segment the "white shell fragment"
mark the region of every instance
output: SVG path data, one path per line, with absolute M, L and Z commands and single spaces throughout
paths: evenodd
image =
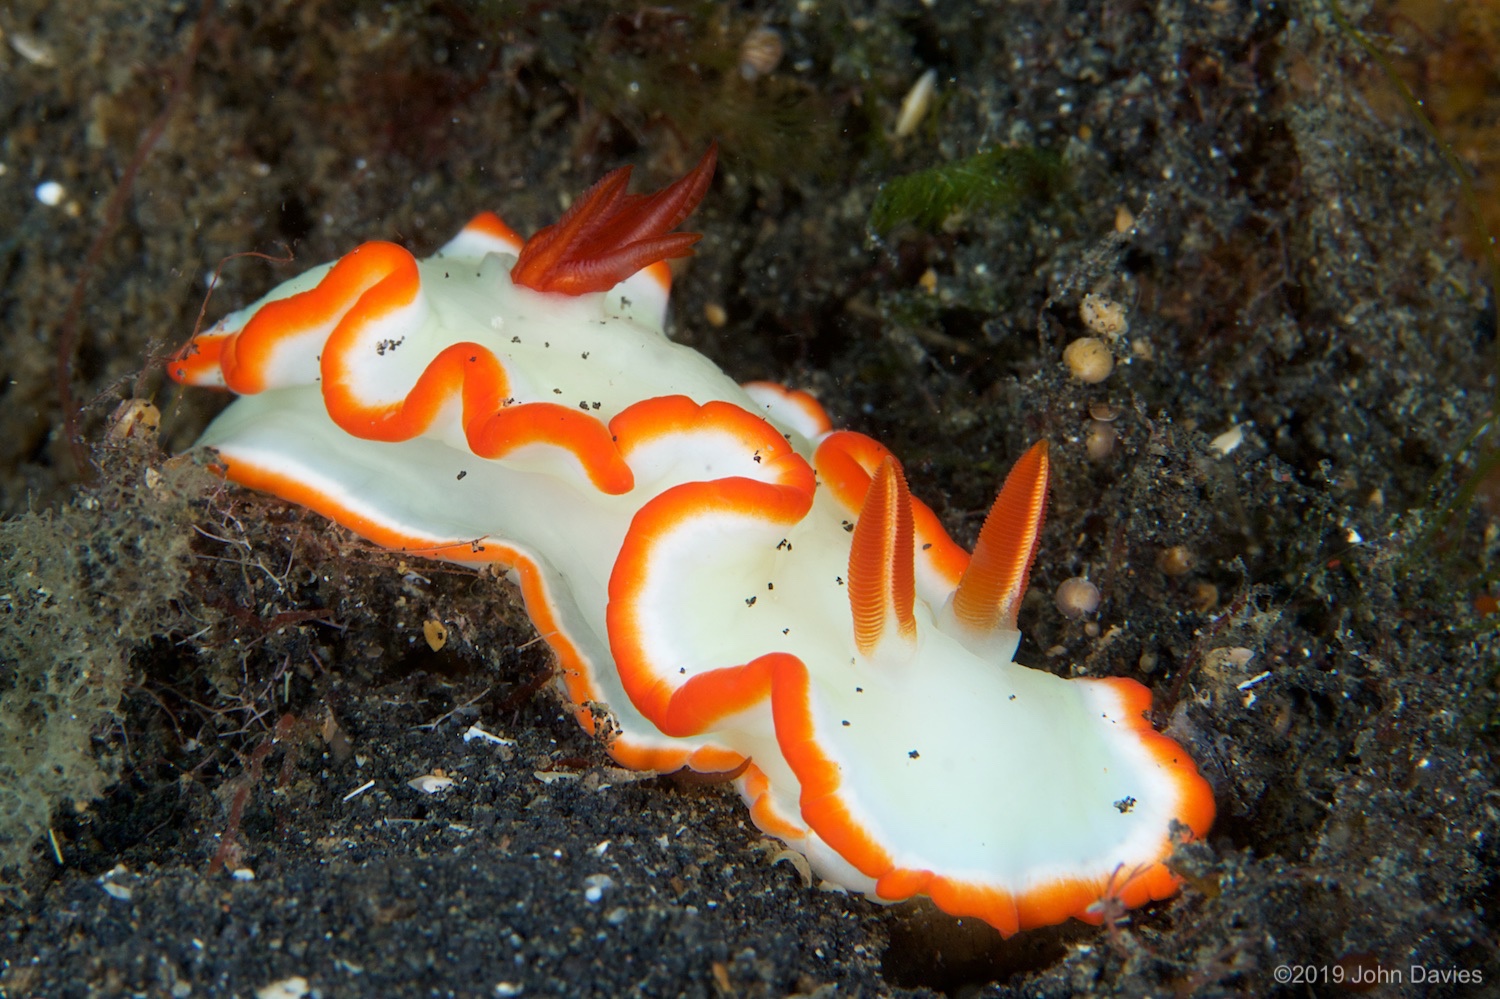
M 302 999 L 310 992 L 310 984 L 305 977 L 299 975 L 289 977 L 256 989 L 255 994 L 256 999 Z
M 929 68 L 916 81 L 903 99 L 893 133 L 896 138 L 907 138 L 914 133 L 930 108 L 936 92 L 937 74 L 935 70 Z
M 14 33 L 7 36 L 12 49 L 29 63 L 42 68 L 51 68 L 56 66 L 56 59 L 50 46 L 30 34 Z
M 348 802 L 376 785 L 374 780 L 368 780 L 347 794 L 342 799 L 343 802 Z
M 585 901 L 591 904 L 596 904 L 601 900 L 605 891 L 614 886 L 615 882 L 608 874 L 593 874 L 584 879 L 585 888 L 584 893 Z
M 473 724 L 462 733 L 462 739 L 466 743 L 479 739 L 491 744 L 514 747 L 517 740 L 500 737 L 488 732 L 477 724 Z
M 36 186 L 34 194 L 38 202 L 48 207 L 55 207 L 61 204 L 66 196 L 66 191 L 62 184 L 55 181 L 46 181 Z
M 101 886 L 104 891 L 113 898 L 120 901 L 130 901 L 133 895 L 133 891 L 129 887 L 109 881 L 105 881 Z
M 1244 435 L 1242 425 L 1233 425 L 1230 429 L 1216 436 L 1210 443 L 1209 447 L 1218 452 L 1220 456 L 1226 456 L 1234 451 L 1243 443 Z
M 434 774 L 426 774 L 408 781 L 408 785 L 414 789 L 425 794 L 435 794 L 443 791 L 454 785 L 454 780 L 444 775 Z
M 132 874 L 123 864 L 117 864 L 116 866 L 97 879 L 103 891 L 111 897 L 120 901 L 130 901 L 133 896 L 133 890 L 128 886 L 112 879 L 128 877 Z

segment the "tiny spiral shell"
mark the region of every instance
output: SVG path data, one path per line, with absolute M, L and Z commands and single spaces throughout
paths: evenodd
M 750 31 L 741 42 L 739 53 L 739 67 L 742 77 L 749 82 L 774 71 L 782 59 L 784 48 L 780 34 L 772 29 L 762 27 Z

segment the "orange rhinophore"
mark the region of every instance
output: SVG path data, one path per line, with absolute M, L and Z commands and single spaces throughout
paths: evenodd
M 999 627 L 1015 631 L 1020 600 L 1024 595 L 1028 574 L 1035 555 L 1045 508 L 1049 471 L 1047 442 L 1038 442 L 1020 458 L 1010 472 L 983 525 L 972 557 L 955 591 L 952 603 L 954 616 L 969 629 L 986 632 Z
M 853 534 L 848 566 L 848 590 L 852 613 L 856 647 L 863 656 L 872 656 L 883 643 L 900 642 L 905 658 L 909 658 L 916 641 L 914 535 L 912 506 L 906 480 L 894 458 L 884 458 L 868 489 Z

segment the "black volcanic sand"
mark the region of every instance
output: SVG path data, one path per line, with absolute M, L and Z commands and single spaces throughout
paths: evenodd
M 1445 466 L 1493 405 L 1494 311 L 1483 268 L 1463 254 L 1457 180 L 1385 78 L 1319 3 L 748 4 L 668 6 L 332 3 L 221 4 L 201 23 L 196 3 L 16 1 L 2 13 L 0 508 L 0 854 L 0 996 L 806 996 L 1341 995 L 1336 978 L 1378 978 L 1372 994 L 1485 995 L 1500 977 L 1496 956 L 1495 621 L 1475 608 L 1497 555 L 1492 491 L 1427 541 L 1437 508 L 1471 466 Z M 214 264 L 244 250 L 296 258 L 227 262 L 208 319 L 371 237 L 430 252 L 483 207 L 531 233 L 610 167 L 636 163 L 638 188 L 659 186 L 691 165 L 712 136 L 722 142 L 719 175 L 694 220 L 700 254 L 679 274 L 672 332 L 742 379 L 771 378 L 815 390 L 840 424 L 880 437 L 903 459 L 912 486 L 966 545 L 1014 456 L 1045 436 L 1056 464 L 1048 520 L 1023 615 L 1023 663 L 1065 674 L 1132 676 L 1154 689 L 1158 716 L 1214 783 L 1220 816 L 1209 838 L 1178 852 L 1184 893 L 1103 929 L 1073 924 L 1010 939 L 918 904 L 884 908 L 812 885 L 756 831 L 729 786 L 617 771 L 544 685 L 551 664 L 504 579 L 376 551 L 309 513 L 221 484 L 182 452 L 223 399 L 163 383 L 161 358 L 192 332 Z M 1056 176 L 875 236 L 868 215 L 883 182 L 996 147 L 1043 151 Z M 1087 292 L 1122 302 L 1129 321 L 1106 381 L 1080 385 L 1061 362 Z M 67 301 L 101 234 L 71 338 L 90 482 L 77 481 L 53 378 Z M 909 136 L 891 135 L 903 96 L 927 67 L 938 70 L 937 98 Z M 1092 618 L 1065 619 L 1050 599 L 1059 582 L 1083 573 L 1103 591 Z M 746 79 L 740 44 L 758 27 L 775 29 L 785 52 L 769 74 Z M 161 433 L 110 419 L 133 396 L 162 408 Z M 160 137 L 133 171 L 138 144 L 171 100 Z M 1210 442 L 1235 425 L 1244 440 L 1227 456 Z M 454 781 L 432 794 L 408 783 L 426 774 Z M 45 180 L 62 185 L 56 206 L 34 195 Z M 430 620 L 447 628 L 440 652 L 425 640 Z M 1313 983 L 1279 985 L 1289 964 Z

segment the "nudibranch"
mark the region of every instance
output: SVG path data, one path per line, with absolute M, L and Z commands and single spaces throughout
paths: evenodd
M 951 915 L 980 917 L 1006 935 L 1074 917 L 1097 924 L 1112 911 L 1172 895 L 1180 884 L 1165 864 L 1176 835 L 1206 834 L 1215 814 L 1211 792 L 1182 748 L 1146 721 L 1152 695 L 1132 679 L 1068 679 L 1016 664 L 1017 615 L 1042 523 L 1050 462 L 1045 442 L 1024 453 L 1009 474 L 970 554 L 949 537 L 931 509 L 911 496 L 900 464 L 883 445 L 859 433 L 837 430 L 812 396 L 768 383 L 736 384 L 707 359 L 664 335 L 671 258 L 689 255 L 697 235 L 673 232 L 706 193 L 716 162 L 712 147 L 692 172 L 653 195 L 626 194 L 629 167 L 608 174 L 554 223 L 523 242 L 496 214 L 483 213 L 425 261 L 389 242 L 369 242 L 284 284 L 195 337 L 168 364 L 173 379 L 239 394 L 201 437 L 229 479 L 309 507 L 385 548 L 463 563 L 498 563 L 518 582 L 531 619 L 558 659 L 560 683 L 579 721 L 625 767 L 731 773 L 758 827 L 803 853 L 827 881 L 885 903 L 924 894 Z

